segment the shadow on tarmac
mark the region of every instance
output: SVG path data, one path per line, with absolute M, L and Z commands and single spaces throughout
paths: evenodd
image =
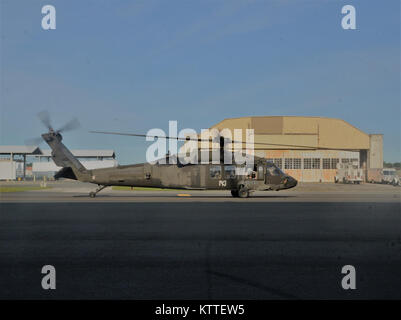
M 260 195 L 252 195 L 248 198 L 234 198 L 229 195 L 225 196 L 221 195 L 202 195 L 180 196 L 175 195 L 177 194 L 161 195 L 156 195 L 148 194 L 140 195 L 142 194 L 128 195 L 113 195 L 106 194 L 102 195 L 98 195 L 93 199 L 102 198 L 172 198 L 205 199 L 209 198 L 212 199 L 234 199 L 245 200 L 251 198 L 273 198 L 277 199 L 281 198 L 285 199 L 286 198 L 295 198 L 298 196 L 286 195 L 270 195 L 266 196 Z M 87 195 L 73 195 L 72 198 L 91 198 Z

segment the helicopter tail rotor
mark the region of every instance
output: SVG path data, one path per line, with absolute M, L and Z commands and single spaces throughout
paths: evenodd
M 65 132 L 74 130 L 80 128 L 80 123 L 77 118 L 74 118 L 70 120 L 62 126 L 57 130 L 54 130 L 51 121 L 50 115 L 48 111 L 44 110 L 40 112 L 37 115 L 42 124 L 48 129 L 48 132 L 44 135 L 48 136 L 50 134 L 56 136 L 61 140 L 62 139 L 61 132 Z M 41 144 L 44 140 L 44 136 L 40 137 L 32 138 L 25 140 L 25 144 L 28 145 L 37 145 Z

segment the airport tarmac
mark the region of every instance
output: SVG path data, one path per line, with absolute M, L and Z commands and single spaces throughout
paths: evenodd
M 362 185 L 306 184 L 287 191 L 258 193 L 247 199 L 233 199 L 228 192 L 190 191 L 126 191 L 104 190 L 94 199 L 86 195 L 94 186 L 73 183 L 49 184 L 53 188 L 36 191 L 1 193 L 0 223 L 0 299 L 261 299 L 401 299 L 401 223 L 400 188 L 381 185 Z M 41 289 L 41 267 L 48 264 L 56 267 L 57 289 L 50 291 Z M 353 265 L 356 270 L 356 290 L 344 290 L 341 285 L 343 265 Z M 191 196 L 176 196 L 187 193 Z
M 325 183 L 302 183 L 293 189 L 277 191 L 254 191 L 248 199 L 233 198 L 229 191 L 172 190 L 141 191 L 131 190 L 114 190 L 110 187 L 103 190 L 94 198 L 88 197 L 89 192 L 96 190 L 96 185 L 72 181 L 52 181 L 47 183 L 48 189 L 20 192 L 0 193 L 0 201 L 5 202 L 86 202 L 92 203 L 97 202 L 179 202 L 185 201 L 190 202 L 278 202 L 282 201 L 291 202 L 372 202 L 401 202 L 401 188 L 389 185 L 369 184 L 358 185 Z M 39 186 L 39 183 L 25 182 L 12 183 L 2 182 L 0 186 Z

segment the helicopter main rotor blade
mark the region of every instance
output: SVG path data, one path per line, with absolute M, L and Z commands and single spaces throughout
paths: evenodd
M 187 141 L 210 142 L 214 142 L 218 143 L 220 141 L 216 141 L 210 138 L 211 139 L 192 138 L 188 137 L 184 138 L 177 137 L 163 136 L 155 136 L 143 134 L 123 133 L 119 132 L 97 131 L 88 131 L 91 133 L 109 134 L 116 135 L 130 136 L 141 137 L 146 137 L 161 138 L 178 140 L 183 141 Z M 297 148 L 301 148 L 309 150 L 332 150 L 349 151 L 354 149 L 334 148 L 330 148 L 313 146 L 290 144 L 259 142 L 254 142 L 253 145 L 266 146 L 279 146 Z M 246 144 L 246 141 L 239 141 L 231 140 L 227 139 L 226 142 L 234 144 Z M 216 138 L 223 138 L 225 137 L 219 136 Z
M 203 142 L 201 141 L 208 142 L 213 142 L 213 139 L 205 139 L 186 137 L 182 137 L 162 136 L 150 135 L 142 134 L 124 133 L 118 132 L 98 131 L 88 131 L 91 133 L 105 134 L 116 135 L 129 136 L 142 137 L 161 138 L 174 140 L 185 141 L 194 141 Z
M 329 147 L 331 148 L 324 147 L 301 145 L 292 144 L 276 143 L 258 142 L 254 142 L 253 145 L 268 146 L 280 146 L 297 148 L 301 148 L 309 150 L 330 150 L 349 151 L 353 151 L 353 150 L 357 151 L 358 150 L 352 149 L 339 148 L 335 148 Z M 245 141 L 228 141 L 234 144 L 237 143 L 244 144 L 248 143 Z M 263 150 L 265 149 L 260 149 Z
M 52 128 L 50 118 L 49 112 L 46 110 L 40 111 L 37 115 L 43 124 L 47 127 L 49 131 L 53 129 Z
M 57 132 L 63 132 L 70 131 L 76 129 L 80 127 L 80 123 L 77 118 L 73 118 L 60 128 Z
M 289 144 L 275 143 L 255 142 L 252 144 L 256 145 L 267 146 L 282 146 L 287 147 L 302 148 L 310 150 L 330 150 L 349 151 L 354 151 L 352 150 L 358 151 L 354 149 L 339 148 L 335 148 L 329 147 L 331 148 L 325 147 L 311 146 L 303 145 Z M 230 141 L 233 143 L 240 143 L 244 144 L 247 142 L 241 141 Z

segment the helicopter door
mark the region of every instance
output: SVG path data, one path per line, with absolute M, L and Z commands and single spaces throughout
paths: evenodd
M 265 184 L 272 185 L 270 184 L 275 185 L 280 184 L 281 180 L 281 172 L 272 164 L 268 164 L 266 165 L 265 180 Z
M 257 167 L 257 180 L 264 180 L 264 166 L 262 164 L 258 164 Z

